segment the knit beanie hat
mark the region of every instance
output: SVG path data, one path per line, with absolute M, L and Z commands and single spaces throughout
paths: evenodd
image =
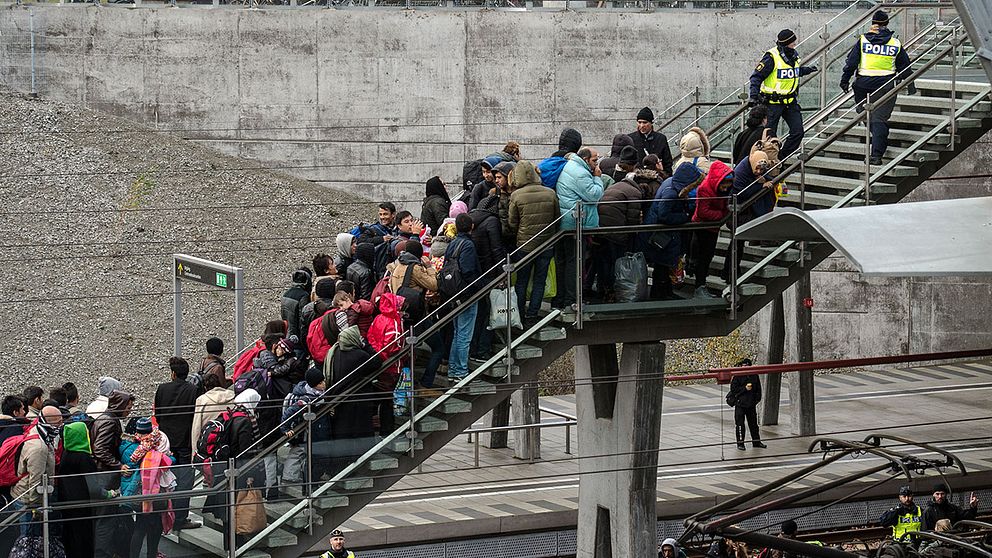
M 323 372 L 320 368 L 315 367 L 311 367 L 306 371 L 305 376 L 305 380 L 308 386 L 312 388 L 316 388 L 320 383 L 324 381 L 324 377 Z
M 449 209 L 449 218 L 455 218 L 459 214 L 468 212 L 468 207 L 466 203 L 462 201 L 453 201 Z
M 325 279 L 317 282 L 314 288 L 316 296 L 321 299 L 326 299 L 330 300 L 334 297 L 336 290 L 336 281 L 333 279 Z
M 572 128 L 566 128 L 561 132 L 558 144 L 559 151 L 576 152 L 582 147 L 582 136 L 578 131 Z
M 153 428 L 152 423 L 150 419 L 146 417 L 142 417 L 137 420 L 136 425 L 136 434 L 147 434 L 152 432 Z
M 490 155 L 482 160 L 481 165 L 491 170 L 503 160 L 500 157 L 495 155 Z
M 797 40 L 795 33 L 789 29 L 784 29 L 778 33 L 777 40 L 777 44 L 780 45 L 785 46 Z
M 494 171 L 504 175 L 508 177 L 511 172 L 515 166 L 515 162 L 505 161 L 500 163 L 494 167 Z
M 652 110 L 648 107 L 644 107 L 637 113 L 636 120 L 642 120 L 650 122 L 654 122 L 654 115 Z
M 633 167 L 637 165 L 639 161 L 639 155 L 637 149 L 632 146 L 626 146 L 621 149 L 618 163 L 621 164 L 629 165 Z
M 633 146 L 633 141 L 628 134 L 618 134 L 614 136 L 612 143 L 610 157 L 620 157 L 621 152 L 625 146 Z
M 873 15 L 871 22 L 873 24 L 877 24 L 883 26 L 887 25 L 889 21 L 889 17 L 886 11 L 881 10 L 877 10 Z
M 361 243 L 356 246 L 355 258 L 371 267 L 374 265 L 375 259 L 375 247 L 370 243 Z

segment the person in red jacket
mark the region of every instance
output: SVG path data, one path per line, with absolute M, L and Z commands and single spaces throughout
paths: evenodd
M 386 292 L 379 298 L 380 315 L 376 316 L 369 330 L 368 337 L 368 342 L 383 361 L 402 350 L 404 331 L 401 312 L 404 302 L 404 297 Z M 380 421 L 380 434 L 384 435 L 391 432 L 394 426 L 392 400 L 392 393 L 398 380 L 403 361 L 401 360 L 380 374 L 374 385 L 376 389 L 389 395 L 378 402 Z
M 728 197 L 733 181 L 733 170 L 721 161 L 713 161 L 705 178 L 697 190 L 696 208 L 692 218 L 692 222 L 719 222 L 729 214 Z M 706 288 L 706 278 L 714 255 L 719 234 L 719 226 L 711 228 L 695 230 L 695 252 L 694 257 L 696 264 L 694 271 L 696 296 L 705 297 L 715 297 Z

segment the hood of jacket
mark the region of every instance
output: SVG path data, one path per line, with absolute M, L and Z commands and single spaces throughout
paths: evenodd
M 633 146 L 633 141 L 628 134 L 618 134 L 613 137 L 611 149 L 610 157 L 618 158 L 623 147 L 628 146 Z
M 364 346 L 364 341 L 357 325 L 352 325 L 342 330 L 338 337 L 338 341 L 341 351 L 348 351 L 360 348 Z
M 425 190 L 425 197 L 438 196 L 450 203 L 450 198 L 444 186 L 443 182 L 439 177 L 435 176 L 427 180 Z
M 732 169 L 721 161 L 717 160 L 712 163 L 709 171 L 699 188 L 700 192 L 705 189 L 708 192 L 717 192 L 717 187 L 724 179 L 728 175 L 732 173 Z
M 98 379 L 98 395 L 108 397 L 112 392 L 121 390 L 122 386 L 121 382 L 114 378 L 107 376 L 103 376 Z
M 379 308 L 381 313 L 387 317 L 396 320 L 400 319 L 399 312 L 404 302 L 404 297 L 391 293 L 384 293 L 379 300 Z
M 252 412 L 254 412 L 261 399 L 260 394 L 255 390 L 250 388 L 243 391 L 234 398 L 234 403 L 243 407 Z
M 88 429 L 84 422 L 78 421 L 65 426 L 62 431 L 64 450 L 92 454 L 91 444 Z
M 672 178 L 672 187 L 680 191 L 686 186 L 696 181 L 702 174 L 700 170 L 695 166 L 691 164 L 681 164 L 675 171 Z
M 297 398 L 310 397 L 317 397 L 323 392 L 317 388 L 311 387 L 305 380 L 295 384 L 292 390 L 292 395 Z
M 108 401 L 107 410 L 117 415 L 123 411 L 126 407 L 134 398 L 132 394 L 118 390 L 114 390 L 108 397 Z
M 564 128 L 560 135 L 558 145 L 559 151 L 567 152 L 576 152 L 582 147 L 582 136 L 578 131 L 572 128 Z
M 679 547 L 678 546 L 676 540 L 673 538 L 667 538 L 665 539 L 664 539 L 661 546 L 663 547 L 666 546 L 670 546 L 677 552 Z
M 352 256 L 351 247 L 355 237 L 349 233 L 339 233 L 336 238 L 336 246 L 340 257 L 350 259 Z
M 893 37 L 893 31 L 885 27 L 880 27 L 876 25 L 872 25 L 868 33 L 865 34 L 865 37 L 871 44 L 882 45 L 888 42 Z
M 273 368 L 278 364 L 278 360 L 273 353 L 267 350 L 262 350 L 255 358 L 253 364 L 254 368 L 268 370 Z
M 402 265 L 415 265 L 421 263 L 421 259 L 410 253 L 406 251 L 400 253 L 397 259 L 398 263 Z
M 704 157 L 708 156 L 710 152 L 710 147 L 708 138 L 703 130 L 697 127 L 693 127 L 680 139 L 679 148 L 683 157 L 687 158 Z
M 532 162 L 524 160 L 517 163 L 511 178 L 511 185 L 514 190 L 533 184 L 540 185 L 541 179 L 537 169 Z

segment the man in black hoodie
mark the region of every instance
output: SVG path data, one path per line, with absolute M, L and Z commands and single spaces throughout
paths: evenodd
M 879 10 L 872 16 L 872 24 L 868 33 L 861 35 L 849 53 L 842 74 L 840 86 L 845 93 L 849 90 L 851 77 L 857 72 L 857 77 L 854 83 L 854 99 L 859 112 L 863 111 L 862 102 L 870 95 L 873 101 L 891 91 L 895 84 L 908 77 L 912 72 L 910 60 L 900 42 L 887 27 L 889 19 L 886 12 Z M 872 106 L 869 125 L 871 138 L 870 165 L 881 165 L 886 148 L 889 131 L 888 120 L 896 104 L 896 95 L 886 102 L 876 106 Z M 908 94 L 915 94 L 916 90 L 915 85 L 910 84 L 907 90 Z
M 355 284 L 355 291 L 358 299 L 371 300 L 371 296 L 377 280 L 373 272 L 373 268 L 375 264 L 375 247 L 370 243 L 361 243 L 356 246 L 355 253 L 355 259 L 348 268 L 345 279 Z
M 134 398 L 130 393 L 114 390 L 108 397 L 107 409 L 98 416 L 90 427 L 90 433 L 92 452 L 98 471 L 103 473 L 97 481 L 101 490 L 119 491 L 121 475 L 128 476 L 136 473 L 121 462 L 119 449 L 123 432 L 121 421 L 129 415 L 133 406 Z M 114 552 L 116 540 L 130 540 L 130 532 L 121 533 L 121 529 L 129 530 L 134 526 L 130 515 L 124 515 L 122 506 L 114 504 L 112 499 L 108 504 L 95 509 L 95 530 L 94 537 L 96 558 L 110 558 Z
M 733 376 L 727 398 L 727 403 L 735 408 L 735 431 L 738 450 L 745 450 L 745 418 L 751 434 L 752 443 L 755 448 L 763 448 L 768 447 L 761 442 L 756 413 L 756 407 L 762 398 L 760 378 L 755 374 Z M 751 366 L 753 362 L 749 359 L 743 359 L 735 364 L 735 367 Z
M 654 117 L 653 112 L 649 107 L 644 107 L 636 115 L 637 131 L 628 134 L 639 154 L 638 160 L 650 154 L 657 155 L 662 164 L 666 177 L 671 176 L 673 172 L 672 165 L 673 160 L 668 140 L 665 134 L 655 130 L 653 126 Z
M 481 200 L 477 208 L 468 213 L 474 224 L 471 235 L 479 257 L 480 270 L 484 273 L 488 272 L 486 280 L 491 280 L 500 274 L 501 264 L 505 264 L 506 252 L 502 243 L 502 226 L 498 215 L 500 195 L 492 195 Z M 471 357 L 482 359 L 490 358 L 492 351 L 493 331 L 487 327 L 491 310 L 487 296 L 480 301 L 472 343 Z M 500 266 L 493 271 L 493 266 Z
M 952 525 L 961 520 L 973 520 L 977 515 L 979 500 L 973 491 L 970 495 L 968 508 L 963 510 L 958 506 L 948 501 L 947 497 L 949 490 L 946 484 L 940 483 L 934 487 L 932 499 L 923 515 L 923 530 L 930 531 L 934 530 L 938 521 L 942 519 L 947 519 L 951 521 Z

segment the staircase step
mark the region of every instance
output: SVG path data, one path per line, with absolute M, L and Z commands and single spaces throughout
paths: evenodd
M 807 188 L 830 189 L 846 193 L 863 185 L 864 181 L 863 179 L 834 176 L 820 174 L 813 172 L 807 172 L 805 177 Z M 897 185 L 883 182 L 877 182 L 872 185 L 872 193 L 893 193 L 897 191 Z M 791 194 L 793 190 L 798 197 L 800 189 L 800 176 L 797 174 L 793 174 L 786 181 Z
M 565 329 L 561 327 L 556 327 L 549 326 L 542 328 L 531 337 L 531 339 L 544 342 L 545 341 L 561 340 L 566 338 L 567 334 Z
M 825 169 L 858 173 L 863 173 L 865 165 L 864 160 L 846 159 L 827 157 L 815 157 L 807 162 L 807 169 Z M 918 175 L 919 171 L 916 167 L 902 165 L 898 165 L 890 170 L 886 175 L 889 177 L 906 177 Z
M 942 124 L 947 117 L 943 115 L 924 114 L 916 112 L 893 111 L 888 122 L 893 123 L 917 125 L 932 128 Z M 960 117 L 956 119 L 958 128 L 978 128 L 982 127 L 981 119 L 968 117 Z
M 504 361 L 501 360 L 491 365 L 488 369 L 483 372 L 483 375 L 493 378 L 505 378 L 507 369 Z M 470 359 L 469 366 L 472 371 L 476 370 L 485 364 L 489 360 Z M 514 364 L 511 369 L 511 374 L 516 375 L 520 373 L 519 365 Z
M 937 109 L 947 110 L 950 106 L 950 97 L 938 97 L 915 95 L 897 95 L 897 107 L 916 108 Z M 971 110 L 977 113 L 985 113 L 992 112 L 992 101 L 987 100 L 976 103 Z M 956 99 L 955 104 L 955 109 L 960 109 L 970 102 L 970 99 Z
M 543 353 L 542 348 L 526 344 L 519 344 L 513 351 L 515 359 L 526 359 L 539 358 Z
M 863 156 L 865 149 L 864 142 L 848 142 L 837 140 L 825 148 L 826 153 L 839 153 L 847 155 L 856 155 Z M 912 161 L 934 161 L 939 159 L 940 154 L 936 151 L 922 150 L 913 153 Z M 813 139 L 809 141 L 809 147 L 812 148 L 824 143 L 824 139 Z M 888 160 L 893 157 L 887 157 Z
M 759 258 L 763 258 L 772 252 L 776 248 L 760 246 L 753 246 L 745 242 L 745 257 L 750 256 Z M 773 261 L 787 266 L 798 261 L 800 252 L 795 248 L 790 248 Z M 717 252 L 725 254 L 729 247 L 730 241 L 729 236 L 722 235 L 718 238 L 717 247 Z
M 395 453 L 404 453 L 409 451 L 411 447 L 411 440 L 405 436 L 401 438 L 397 438 L 389 442 L 386 448 Z M 416 450 L 422 450 L 424 446 L 423 440 L 419 438 L 415 438 L 412 442 L 413 448 Z
M 416 428 L 418 432 L 436 432 L 448 430 L 448 421 L 429 415 L 424 417 L 416 423 Z
M 496 384 L 480 379 L 470 382 L 466 387 L 465 392 L 469 395 L 486 395 L 496 393 Z
M 470 412 L 472 408 L 472 402 L 467 400 L 462 399 L 455 397 L 450 397 L 441 403 L 437 408 L 440 412 L 447 414 L 456 414 Z
M 950 92 L 951 88 L 951 80 L 929 79 L 918 79 L 914 81 L 917 88 L 922 91 L 930 90 L 935 91 Z M 955 84 L 955 89 L 958 94 L 964 93 L 975 94 L 983 92 L 989 88 L 989 84 L 980 82 L 970 81 L 962 81 L 959 79 Z
M 806 209 L 830 208 L 842 200 L 847 195 L 834 195 L 807 191 L 805 197 Z M 789 193 L 779 199 L 779 204 L 798 207 L 800 200 L 800 193 L 798 189 L 790 189 Z M 845 206 L 850 207 L 864 206 L 863 193 L 851 201 Z
M 890 129 L 889 138 L 890 144 L 894 141 L 915 142 L 919 140 L 929 133 L 925 131 L 910 130 L 895 128 Z M 940 132 L 928 140 L 927 145 L 948 145 L 950 136 L 948 132 Z M 864 126 L 860 124 L 855 126 L 841 137 L 852 138 L 863 141 L 865 134 Z M 840 128 L 840 124 L 830 124 L 824 128 L 824 132 L 828 134 L 832 134 Z
M 196 547 L 212 554 L 219 556 L 227 556 L 228 554 L 224 549 L 223 532 L 206 526 L 196 529 L 190 529 L 173 532 L 168 535 L 164 535 L 165 538 L 173 542 Z M 254 549 L 253 549 L 240 556 L 247 558 L 270 558 L 270 554 Z M 195 514 L 190 514 L 191 519 L 195 517 Z M 294 535 L 292 545 L 296 542 Z
M 761 268 L 753 277 L 765 278 L 766 279 L 771 278 L 784 277 L 789 275 L 789 268 L 768 264 Z M 724 270 L 725 258 L 715 258 L 712 263 L 710 269 L 711 273 L 715 270 Z M 741 263 L 741 267 L 742 273 L 754 267 L 757 262 L 751 261 L 744 259 Z
M 349 498 L 333 491 L 329 491 L 314 500 L 314 508 L 321 510 L 329 510 L 333 508 L 344 507 L 349 505 Z M 304 499 L 304 488 L 297 486 L 285 487 L 281 490 L 288 497 L 300 499 Z M 315 483 L 315 489 L 323 484 L 320 480 Z
M 279 501 L 275 502 L 266 502 L 265 506 L 267 515 L 270 520 L 275 520 L 286 514 L 293 508 L 296 503 L 295 501 Z M 304 511 L 291 516 L 285 524 L 295 529 L 302 529 L 308 526 L 307 513 Z M 322 524 L 324 518 L 316 512 L 314 514 L 314 523 L 318 525 Z
M 351 491 L 368 489 L 374 487 L 374 480 L 369 477 L 359 477 L 355 478 L 349 478 L 342 480 L 340 486 L 346 491 Z
M 391 469 L 399 468 L 399 461 L 397 457 L 386 454 L 380 454 L 371 458 L 368 462 L 370 470 L 375 471 L 381 471 Z M 447 427 L 447 423 L 445 422 L 445 428 Z
M 757 283 L 745 283 L 739 287 L 740 293 L 744 296 L 760 296 L 765 294 L 767 290 L 765 286 Z M 727 283 L 718 278 L 716 278 L 709 276 L 706 281 L 706 285 L 711 291 L 720 292 L 727 288 Z

